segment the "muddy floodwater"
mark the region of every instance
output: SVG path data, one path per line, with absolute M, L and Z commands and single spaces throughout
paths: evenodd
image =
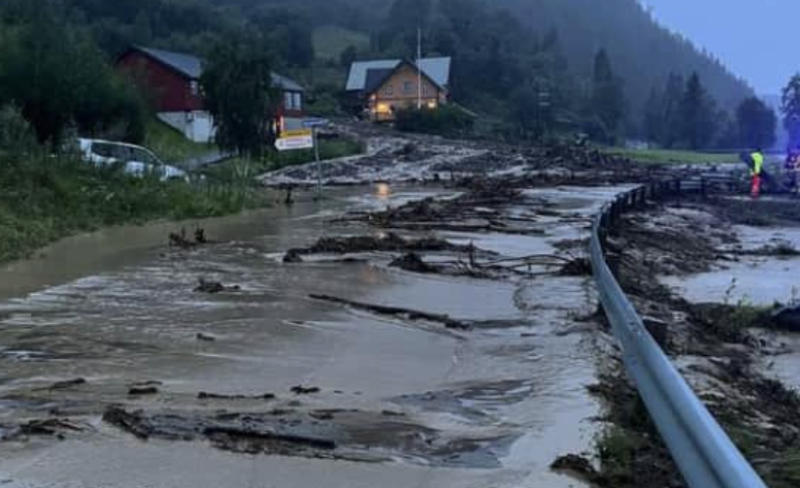
M 120 228 L 72 238 L 51 246 L 30 260 L 0 268 L 0 439 L 0 485 L 12 487 L 331 487 L 571 487 L 583 485 L 548 468 L 558 455 L 590 451 L 600 409 L 585 388 L 595 382 L 597 325 L 585 319 L 597 309 L 590 276 L 547 276 L 504 281 L 411 273 L 388 267 L 382 258 L 348 261 L 321 259 L 286 265 L 281 258 L 287 249 L 310 244 L 321 236 L 379 233 L 360 224 L 337 223 L 336 217 L 353 210 L 370 211 L 430 196 L 450 198 L 454 192 L 380 186 L 331 191 L 323 202 L 306 201 L 223 219 Z M 312 415 L 316 428 L 341 433 L 342 453 L 267 455 L 216 449 L 208 439 L 189 437 L 140 439 L 100 419 L 109 405 L 155 413 L 218 418 L 224 413 Z M 556 253 L 560 242 L 588 237 L 588 218 L 620 188 L 565 188 L 529 192 L 530 202 L 547 202 L 548 213 L 536 235 L 438 233 L 453 243 L 469 242 L 503 256 Z M 313 294 L 333 295 L 349 300 L 419 310 L 492 325 L 464 331 L 373 314 L 309 298 Z M 9 435 L 28 421 L 53 417 L 68 418 L 77 427 L 55 435 Z M 199 224 L 213 242 L 187 250 L 167 247 L 167 234 L 184 226 L 190 233 Z M 200 278 L 238 286 L 239 290 L 210 295 L 194 292 Z M 155 385 L 151 394 L 131 395 L 135 385 Z M 292 393 L 296 386 L 310 389 L 308 394 Z M 525 214 L 525 205 L 509 211 Z
M 711 271 L 690 276 L 668 277 L 661 280 L 692 302 L 712 302 L 736 304 L 740 303 L 761 306 L 769 306 L 777 302 L 785 304 L 800 299 L 800 258 L 795 255 L 781 256 L 761 256 L 755 255 L 744 255 L 734 262 L 718 263 L 717 269 Z M 739 251 L 755 251 L 772 246 L 784 245 L 792 249 L 800 249 L 800 228 L 760 228 L 745 226 L 735 226 Z

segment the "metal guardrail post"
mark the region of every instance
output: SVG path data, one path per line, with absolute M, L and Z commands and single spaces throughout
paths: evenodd
M 594 222 L 590 246 L 591 262 L 602 305 L 621 347 L 626 370 L 632 378 L 655 424 L 690 488 L 766 488 L 765 484 L 689 386 L 647 330 L 641 319 L 616 280 L 605 260 L 600 236 L 607 231 L 610 219 L 619 212 L 619 199 L 605 206 Z M 666 182 L 666 188 L 680 190 L 680 182 Z M 661 182 L 651 188 L 663 188 Z

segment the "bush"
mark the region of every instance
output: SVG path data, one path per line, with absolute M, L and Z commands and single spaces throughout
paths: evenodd
M 398 130 L 406 132 L 415 132 L 448 136 L 463 136 L 471 133 L 474 123 L 474 117 L 461 108 L 449 105 L 445 105 L 435 109 L 418 109 L 414 108 L 397 111 L 395 125 Z
M 0 150 L 8 151 L 13 153 L 26 152 L 36 145 L 36 138 L 35 133 L 31 125 L 24 117 L 20 109 L 14 105 L 9 105 L 4 107 L 0 108 Z

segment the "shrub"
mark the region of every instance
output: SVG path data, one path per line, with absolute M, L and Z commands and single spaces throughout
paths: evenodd
M 26 152 L 36 145 L 36 138 L 35 133 L 31 125 L 24 117 L 20 109 L 14 105 L 9 105 L 4 107 L 0 108 L 0 150 L 16 153 L 21 152 Z
M 449 104 L 435 109 L 418 109 L 414 108 L 397 111 L 395 125 L 398 130 L 406 132 L 414 132 L 450 136 L 462 136 L 471 132 L 474 124 L 474 117 L 461 108 Z

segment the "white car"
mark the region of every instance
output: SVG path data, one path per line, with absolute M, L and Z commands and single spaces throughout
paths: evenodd
M 83 160 L 99 166 L 123 164 L 125 173 L 140 177 L 152 172 L 158 174 L 161 181 L 180 179 L 188 182 L 189 178 L 186 172 L 173 166 L 165 164 L 151 151 L 143 147 L 131 144 L 95 139 L 78 138 L 77 142 L 80 153 Z

